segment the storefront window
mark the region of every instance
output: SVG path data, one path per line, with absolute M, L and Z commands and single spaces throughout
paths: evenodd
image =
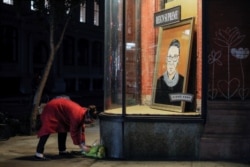
M 162 7 L 162 0 L 153 1 L 149 0 L 144 1 L 138 0 L 123 1 L 111 0 L 105 2 L 106 19 L 105 32 L 105 85 L 104 89 L 105 93 L 105 113 L 110 114 L 135 115 L 160 115 L 201 116 L 201 74 L 201 63 L 195 58 L 201 58 L 201 52 L 196 48 L 202 48 L 196 44 L 201 34 L 197 28 L 198 16 L 198 4 L 197 0 L 192 0 L 188 2 L 184 0 L 172 1 L 165 2 L 163 10 Z M 190 12 L 190 6 L 192 6 L 192 10 Z M 158 13 L 160 17 L 156 17 Z M 166 22 L 159 25 L 156 24 Z

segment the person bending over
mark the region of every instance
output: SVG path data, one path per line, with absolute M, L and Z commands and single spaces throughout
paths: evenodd
M 44 148 L 48 138 L 49 138 L 50 134 L 54 133 L 58 133 L 58 145 L 59 155 L 69 155 L 70 153 L 66 151 L 66 144 L 67 132 L 70 132 L 71 137 L 74 145 L 78 145 L 82 151 L 87 152 L 90 150 L 90 147 L 85 145 L 85 135 L 84 128 L 85 130 L 84 124 L 86 120 L 88 123 L 91 116 L 91 119 L 96 119 L 97 115 L 96 106 L 92 105 L 87 108 L 81 106 L 68 98 L 62 97 L 57 98 L 53 99 L 46 104 L 40 116 L 41 122 L 41 127 L 36 135 L 40 138 L 36 148 L 35 159 L 38 160 L 48 160 L 50 159 L 44 156 Z

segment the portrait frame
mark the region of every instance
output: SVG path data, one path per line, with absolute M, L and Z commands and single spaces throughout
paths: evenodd
M 153 80 L 152 101 L 151 108 L 169 111 L 178 112 L 185 112 L 185 105 L 186 101 L 181 98 L 180 97 L 179 102 L 173 101 L 172 100 L 173 95 L 179 95 L 175 97 L 183 96 L 184 97 L 187 93 L 187 89 L 189 72 L 189 68 L 191 58 L 194 27 L 194 17 L 192 17 L 180 21 L 180 22 L 160 27 L 159 32 L 157 49 Z M 183 79 L 182 89 L 181 92 L 175 92 L 174 94 L 170 93 L 171 95 L 170 102 L 158 103 L 159 95 L 157 95 L 158 89 L 158 85 L 157 80 L 165 74 L 166 76 L 167 65 L 167 61 L 166 57 L 170 43 L 174 40 L 172 39 L 177 39 L 180 44 L 180 51 L 176 69 Z M 157 96 L 157 100 L 156 97 Z

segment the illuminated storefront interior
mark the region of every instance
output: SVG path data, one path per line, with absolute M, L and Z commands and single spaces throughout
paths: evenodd
M 108 12 L 110 21 L 106 25 L 108 32 L 106 32 L 106 42 L 105 53 L 106 57 L 105 76 L 105 112 L 112 114 L 124 114 L 155 115 L 190 115 L 194 116 L 201 115 L 201 79 L 202 75 L 201 70 L 197 74 L 194 70 L 203 68 L 200 61 L 202 52 L 197 50 L 197 48 L 201 49 L 201 43 L 196 44 L 201 35 L 201 30 L 197 31 L 197 27 L 198 17 L 198 4 L 197 0 L 193 0 L 188 2 L 183 1 L 171 2 L 164 5 L 166 9 L 172 8 L 176 6 L 180 6 L 180 22 L 167 24 L 159 26 L 154 26 L 154 14 L 165 9 L 160 9 L 160 1 L 145 3 L 138 1 L 127 1 L 125 9 L 122 2 L 113 2 L 109 7 L 111 12 Z M 180 65 L 180 71 L 185 77 L 185 83 L 183 87 L 182 92 L 178 92 L 182 97 L 191 95 L 192 101 L 183 101 L 181 105 L 177 107 L 172 104 L 159 104 L 154 102 L 156 89 L 156 81 L 158 76 L 166 70 L 165 60 L 166 50 L 169 47 L 161 43 L 169 44 L 169 41 L 164 41 L 175 37 L 167 33 L 176 33 L 176 37 L 180 39 L 185 50 L 181 51 Z M 187 31 L 193 32 L 188 37 L 177 34 L 177 30 L 180 33 Z M 182 20 L 193 18 L 193 22 L 181 25 Z M 191 5 L 193 10 L 189 10 Z M 125 13 L 122 12 L 124 8 Z

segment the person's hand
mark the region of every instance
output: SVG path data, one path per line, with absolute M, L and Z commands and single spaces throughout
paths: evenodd
M 80 147 L 82 151 L 88 153 L 89 152 L 91 147 L 84 144 L 80 144 Z

